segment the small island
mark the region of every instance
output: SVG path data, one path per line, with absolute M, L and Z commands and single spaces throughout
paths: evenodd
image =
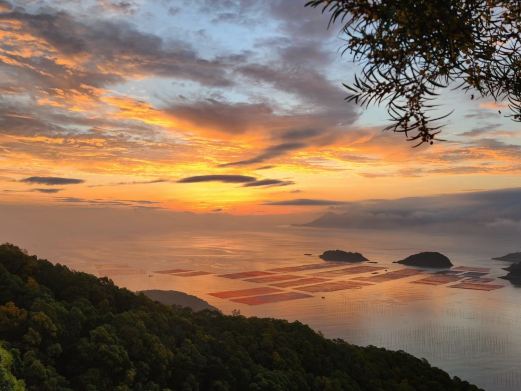
M 521 262 L 521 252 L 517 252 L 513 253 L 510 253 L 506 255 L 499 257 L 492 258 L 493 260 L 497 260 L 511 262 Z
M 342 262 L 357 263 L 359 262 L 370 261 L 361 254 L 357 252 L 348 252 L 341 250 L 328 250 L 319 256 L 322 260 L 333 262 Z
M 407 258 L 394 262 L 410 266 L 424 267 L 435 268 L 449 268 L 454 266 L 448 257 L 438 252 L 422 252 L 407 257 Z
M 517 262 L 519 263 L 515 263 L 504 269 L 505 270 L 509 272 L 506 276 L 500 277 L 509 281 L 514 285 L 519 286 L 521 286 L 521 262 Z

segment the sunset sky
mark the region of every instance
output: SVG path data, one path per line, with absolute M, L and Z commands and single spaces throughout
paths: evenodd
M 441 136 L 448 141 L 414 149 L 401 135 L 381 131 L 387 125 L 385 109 L 371 108 L 365 111 L 344 101 L 346 92 L 341 83 L 352 81 L 356 66 L 340 54 L 343 42 L 336 25 L 327 30 L 327 18 L 319 10 L 304 8 L 305 0 L 156 0 L 55 0 L 0 1 L 0 203 L 164 208 L 169 210 L 242 214 L 270 214 L 304 212 L 355 200 L 382 199 L 521 187 L 521 126 L 505 117 L 509 110 L 486 99 L 473 100 L 459 91 L 440 96 L 441 114 L 454 109 Z

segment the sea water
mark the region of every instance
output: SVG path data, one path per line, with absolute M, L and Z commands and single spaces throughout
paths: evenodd
M 202 298 L 225 313 L 239 310 L 243 315 L 281 318 L 300 321 L 331 338 L 341 338 L 353 344 L 370 345 L 405 351 L 428 361 L 451 374 L 493 391 L 519 391 L 521 387 L 521 288 L 514 288 L 508 281 L 497 279 L 494 284 L 505 284 L 504 288 L 489 292 L 450 288 L 446 285 L 436 286 L 413 284 L 410 278 L 380 283 L 361 289 L 314 294 L 313 298 L 252 306 L 214 297 L 208 294 L 213 292 L 254 287 L 252 283 L 219 277 L 220 274 L 243 271 L 265 270 L 276 267 L 322 262 L 317 256 L 327 249 L 341 249 L 358 252 L 388 268 L 397 268 L 393 262 L 420 251 L 440 251 L 449 256 L 455 265 L 491 267 L 490 277 L 498 277 L 506 274 L 503 270 L 509 263 L 491 260 L 492 256 L 504 255 L 512 246 L 511 240 L 432 234 L 413 234 L 399 231 L 337 230 L 280 226 L 273 229 L 252 231 L 178 230 L 168 234 L 99 240 L 93 245 L 91 240 L 53 243 L 52 248 L 27 248 L 73 268 L 99 275 L 107 275 L 117 284 L 133 290 L 158 289 L 182 291 Z M 172 268 L 179 268 L 212 273 L 188 278 L 153 272 Z

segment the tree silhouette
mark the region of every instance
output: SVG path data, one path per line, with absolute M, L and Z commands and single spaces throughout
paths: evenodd
M 430 114 L 439 106 L 435 100 L 441 90 L 452 87 L 466 91 L 472 100 L 476 96 L 493 98 L 495 102 L 508 102 L 511 113 L 506 116 L 521 123 L 521 2 L 517 0 L 508 1 L 492 0 L 312 0 L 307 2 L 306 6 L 321 8 L 323 13 L 330 13 L 330 26 L 339 21 L 346 43 L 342 53 L 350 53 L 362 68 L 351 85 L 343 85 L 349 90 L 348 101 L 353 101 L 364 107 L 374 104 L 385 104 L 392 122 L 386 129 L 405 134 L 408 140 L 417 141 L 416 146 L 427 142 L 432 144 L 442 127 L 439 121 L 452 113 L 447 113 L 438 116 Z

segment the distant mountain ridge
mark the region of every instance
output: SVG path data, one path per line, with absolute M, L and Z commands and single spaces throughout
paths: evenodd
M 502 278 L 508 280 L 515 286 L 521 287 L 521 262 L 517 262 L 519 263 L 514 263 L 508 267 L 503 269 L 509 272 L 508 273 L 507 275 L 500 278 Z
M 519 200 L 521 196 L 521 188 L 468 192 L 462 193 L 385 200 L 385 199 L 358 201 L 346 203 L 300 226 L 342 229 L 393 229 L 397 230 L 409 228 L 441 231 L 447 233 L 479 233 L 518 237 L 521 220 L 521 204 Z
M 495 257 L 491 259 L 496 260 L 511 262 L 521 262 L 521 252 L 516 252 L 514 253 L 510 253 L 506 255 L 499 257 Z

